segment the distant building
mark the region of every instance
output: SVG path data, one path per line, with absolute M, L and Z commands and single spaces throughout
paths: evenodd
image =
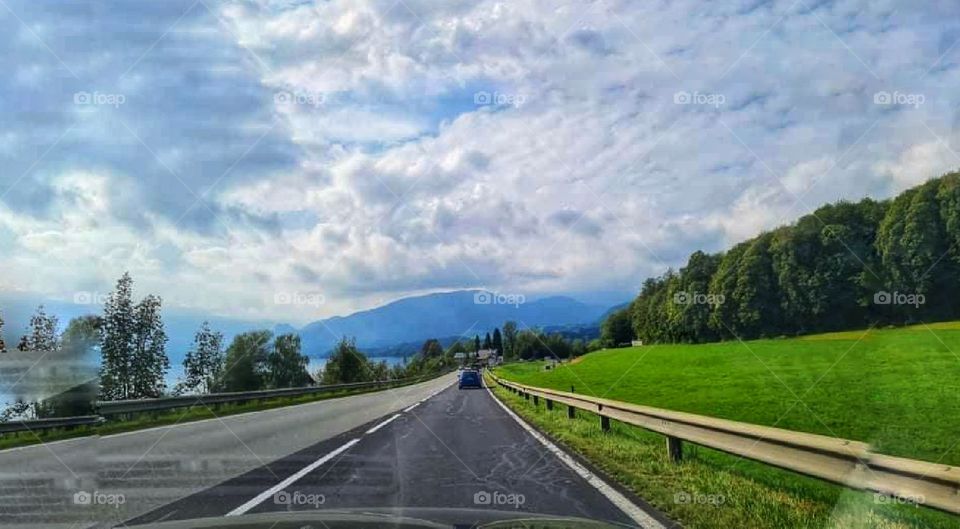
M 631 342 L 631 346 L 638 347 L 643 345 L 643 341 L 641 340 L 632 340 Z
M 477 352 L 477 359 L 479 363 L 490 366 L 498 364 L 499 358 L 495 349 L 482 349 Z

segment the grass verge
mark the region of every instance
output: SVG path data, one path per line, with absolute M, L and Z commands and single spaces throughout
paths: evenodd
M 664 436 L 611 420 L 611 431 L 601 432 L 598 416 L 578 410 L 576 419 L 568 419 L 565 406 L 557 404 L 551 412 L 499 387 L 494 387 L 495 394 L 529 423 L 568 449 L 581 455 L 610 477 L 638 495 L 672 519 L 691 529 L 755 529 L 808 528 L 853 529 L 945 529 L 958 527 L 960 518 L 912 505 L 892 503 L 889 498 L 851 490 L 702 447 L 685 444 L 683 462 L 676 464 L 667 458 Z

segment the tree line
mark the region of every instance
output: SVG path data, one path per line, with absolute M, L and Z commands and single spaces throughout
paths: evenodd
M 960 173 L 951 173 L 910 189 L 889 200 L 865 199 L 855 203 L 843 201 L 822 207 L 792 224 L 762 233 L 721 253 L 693 252 L 684 267 L 646 280 L 633 303 L 604 320 L 602 337 L 616 345 L 636 338 L 648 342 L 706 342 L 736 338 L 745 339 L 823 332 L 880 325 L 895 325 L 960 318 L 960 303 L 956 302 L 960 283 Z
M 477 333 L 471 342 L 458 340 L 445 349 L 437 339 L 426 340 L 421 348 L 418 358 L 437 358 L 445 355 L 451 362 L 457 353 L 475 353 L 480 350 L 493 350 L 506 361 L 531 360 L 550 358 L 566 359 L 582 355 L 589 351 L 602 348 L 598 339 L 587 343 L 580 339 L 569 339 L 558 333 L 547 333 L 537 328 L 520 329 L 516 321 L 505 321 L 502 330 L 497 326 L 492 333 L 487 332 L 482 340 Z
M 45 417 L 90 413 L 92 399 L 111 400 L 154 398 L 170 395 L 241 391 L 405 378 L 428 374 L 454 365 L 441 359 L 417 358 L 405 366 L 388 366 L 385 361 L 374 362 L 358 349 L 353 338 L 343 337 L 335 347 L 325 366 L 311 374 L 308 370 L 310 358 L 302 352 L 300 336 L 293 334 L 274 335 L 269 330 L 258 330 L 237 334 L 227 346 L 223 333 L 212 329 L 208 321 L 203 322 L 183 360 L 183 377 L 169 391 L 165 382 L 170 366 L 166 348 L 168 340 L 161 315 L 162 301 L 158 295 L 147 295 L 138 301 L 133 299 L 133 279 L 126 272 L 106 299 L 102 315 L 87 315 L 72 319 L 62 333 L 58 333 L 59 321 L 41 305 L 30 319 L 27 331 L 19 341 L 17 349 L 46 355 L 52 352 L 63 352 L 69 357 L 80 359 L 99 352 L 99 384 L 82 403 L 71 398 L 71 406 L 64 408 L 62 399 L 53 397 L 41 402 L 15 402 L 0 413 L 0 421 L 16 417 Z M 7 348 L 2 338 L 4 321 L 0 314 L 0 353 L 7 353 Z

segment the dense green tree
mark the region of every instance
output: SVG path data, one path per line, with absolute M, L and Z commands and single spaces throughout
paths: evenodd
M 133 281 L 128 272 L 124 273 L 118 282 L 114 291 L 108 296 L 104 308 L 103 323 L 101 327 L 101 353 L 102 357 L 100 377 L 101 389 L 101 398 L 105 400 L 120 400 L 133 398 L 133 377 L 132 368 L 136 329 L 136 318 L 132 296 Z
M 738 336 L 760 336 L 779 333 L 782 322 L 782 312 L 779 288 L 773 269 L 773 261 L 769 250 L 773 234 L 766 233 L 753 240 L 741 258 L 732 300 L 736 305 L 737 315 L 733 329 Z
M 273 388 L 279 388 L 300 387 L 308 385 L 312 381 L 307 368 L 310 359 L 301 353 L 301 340 L 298 334 L 286 334 L 275 337 L 273 348 L 267 358 L 269 386 Z
M 516 322 L 512 321 L 506 321 L 503 326 L 503 332 L 504 344 L 505 358 L 510 359 L 515 359 L 518 357 L 516 353 L 516 340 L 518 329 Z
M 478 352 L 481 348 L 481 343 L 479 335 L 475 335 L 474 344 L 474 348 L 473 352 Z
M 222 375 L 222 380 L 217 386 L 228 392 L 260 390 L 265 387 L 268 374 L 267 359 L 270 352 L 271 332 L 264 330 L 246 332 L 235 336 L 227 350 Z
M 343 337 L 335 347 L 333 353 L 327 360 L 324 370 L 323 384 L 346 383 L 368 381 L 371 376 L 371 370 L 366 356 L 357 348 L 355 339 Z
M 497 352 L 498 356 L 503 356 L 504 352 L 502 335 L 499 328 L 495 328 L 492 339 L 492 346 Z
M 493 348 L 492 343 L 492 339 L 490 333 L 488 332 L 485 337 L 484 340 L 483 345 L 483 349 L 488 350 Z
M 165 375 L 169 367 L 169 360 L 165 351 L 167 338 L 161 316 L 161 300 L 158 296 L 148 295 L 141 300 L 135 308 L 135 335 L 131 371 L 133 378 L 133 398 L 156 398 L 162 396 L 165 389 Z
M 28 333 L 21 338 L 18 348 L 25 351 L 51 352 L 59 350 L 60 346 L 59 340 L 57 335 L 58 319 L 55 315 L 48 315 L 45 311 L 44 306 L 40 305 L 30 319 Z
M 625 343 L 629 344 L 634 339 L 630 309 L 628 306 L 609 315 L 601 324 L 601 341 L 607 347 L 616 347 Z
M 178 388 L 178 393 L 186 391 L 204 393 L 215 392 L 224 367 L 223 334 L 210 328 L 209 322 L 204 321 L 195 336 L 192 348 L 186 353 L 183 363 L 185 380 Z
M 442 346 L 438 339 L 432 338 L 427 340 L 426 340 L 421 348 L 420 354 L 426 358 L 443 356 L 444 351 Z
M 789 226 L 781 227 L 743 242 L 716 256 L 696 251 L 678 273 L 670 270 L 660 277 L 647 279 L 629 311 L 635 336 L 649 342 L 701 341 L 807 333 L 878 324 L 960 318 L 960 306 L 955 302 L 960 292 L 960 174 L 952 173 L 906 191 L 889 201 L 863 200 L 857 203 L 841 202 L 824 206 Z

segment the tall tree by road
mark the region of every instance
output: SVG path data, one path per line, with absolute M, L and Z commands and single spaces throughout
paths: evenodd
M 221 385 L 224 391 L 232 392 L 237 391 L 249 391 L 262 389 L 265 381 L 267 370 L 266 366 L 272 332 L 264 330 L 243 333 L 235 336 L 227 350 Z
M 483 343 L 483 349 L 487 350 L 492 349 L 492 341 L 491 336 L 489 332 L 487 332 Z
M 193 347 L 187 352 L 183 362 L 185 378 L 179 389 L 183 391 L 197 391 L 201 393 L 208 393 L 215 390 L 217 383 L 221 376 L 224 361 L 223 340 L 223 334 L 210 328 L 209 322 L 204 321 L 195 336 Z
M 100 379 L 103 400 L 124 400 L 132 397 L 132 379 L 131 366 L 133 359 L 134 339 L 136 323 L 132 298 L 132 278 L 125 272 L 118 282 L 115 289 L 106 300 L 102 327 L 101 352 L 102 357 Z
M 515 321 L 506 321 L 503 326 L 504 347 L 505 351 L 505 357 L 511 359 L 516 359 L 517 356 L 516 351 L 516 342 L 518 329 Z
M 356 345 L 355 339 L 343 337 L 334 348 L 334 352 L 328 359 L 324 369 L 323 380 L 324 384 L 348 383 L 353 382 L 360 382 L 370 379 L 370 370 L 367 359 L 359 350 Z
M 499 328 L 495 328 L 493 335 L 492 342 L 493 349 L 497 351 L 498 356 L 503 356 L 503 343 L 502 336 L 501 332 Z
M 165 389 L 164 376 L 170 365 L 165 350 L 167 339 L 160 312 L 161 299 L 150 294 L 135 306 L 132 298 L 133 282 L 128 272 L 124 274 L 118 281 L 115 291 L 110 294 L 105 304 L 101 328 L 101 368 L 100 373 L 101 399 L 112 400 L 159 397 Z
M 442 357 L 444 350 L 438 339 L 432 338 L 425 341 L 420 352 L 422 357 L 427 358 Z
M 273 351 L 268 355 L 267 362 L 269 370 L 270 387 L 277 388 L 301 387 L 308 385 L 312 380 L 307 369 L 309 358 L 301 353 L 301 340 L 299 335 L 293 334 L 286 334 L 275 337 Z
M 475 335 L 474 344 L 474 353 L 478 352 L 481 348 L 481 343 L 479 335 Z
M 136 317 L 135 334 L 132 369 L 134 398 L 156 398 L 162 396 L 165 389 L 165 375 L 169 367 L 169 360 L 165 351 L 165 347 L 168 340 L 161 317 L 161 309 L 162 301 L 157 295 L 147 295 L 135 308 Z
M 40 305 L 36 310 L 35 314 L 30 318 L 28 334 L 22 337 L 18 349 L 25 350 L 45 352 L 51 352 L 59 349 L 59 341 L 57 337 L 58 318 L 54 315 L 48 315 L 45 311 L 44 306 Z

